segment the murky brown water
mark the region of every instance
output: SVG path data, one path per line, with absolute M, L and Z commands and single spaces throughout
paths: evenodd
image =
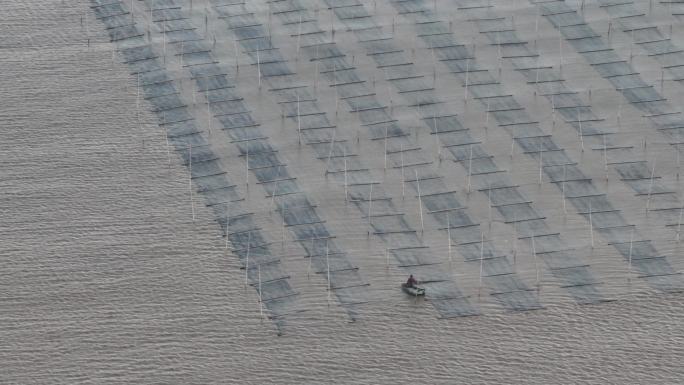
M 544 297 L 545 310 L 517 313 L 488 310 L 485 316 L 439 320 L 430 305 L 399 296 L 389 284 L 398 278 L 397 272 L 378 267 L 362 271 L 370 281 L 379 283 L 372 290 L 377 300 L 363 308 L 361 320 L 351 324 L 334 302 L 328 304 L 322 280 L 306 277 L 304 261 L 290 260 L 306 312 L 288 318 L 285 336 L 277 337 L 269 320 L 261 320 L 254 290 L 243 286 L 244 276 L 234 258 L 226 254 L 216 225 L 203 205 L 196 205 L 198 219 L 193 223 L 188 193 L 187 172 L 173 153 L 168 154 L 163 134 L 150 112 L 142 111 L 141 125 L 136 116 L 136 90 L 124 64 L 113 55 L 102 26 L 95 23 L 87 2 L 40 2 L 5 0 L 0 4 L 0 101 L 0 213 L 0 383 L 251 383 L 255 384 L 298 383 L 436 383 L 454 384 L 509 383 L 678 384 L 684 381 L 681 359 L 684 349 L 683 296 L 650 292 L 638 286 L 629 294 L 627 285 L 614 290 L 619 300 L 599 305 L 578 306 Z M 87 32 L 91 37 L 90 48 L 83 39 Z

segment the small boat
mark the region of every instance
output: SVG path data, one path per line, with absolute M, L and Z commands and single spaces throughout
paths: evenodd
M 406 283 L 405 283 L 401 286 L 403 291 L 410 295 L 415 296 L 424 296 L 425 294 L 425 288 L 418 286 L 409 287 Z

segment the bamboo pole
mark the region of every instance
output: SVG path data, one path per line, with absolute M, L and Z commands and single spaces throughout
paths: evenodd
M 421 233 L 424 232 L 423 208 L 422 203 L 422 199 L 420 187 L 420 181 L 418 177 L 418 172 L 419 171 L 415 170 L 415 175 L 417 187 L 418 196 L 419 204 L 419 210 L 421 226 Z
M 472 166 L 472 162 L 473 150 L 472 145 L 473 144 L 469 145 L 469 161 L 468 166 L 467 185 L 467 192 L 470 193 L 471 191 L 471 184 Z
M 296 105 L 297 115 L 298 135 L 298 144 L 301 145 L 301 130 L 300 111 L 300 99 L 299 92 L 297 92 L 297 101 Z
M 249 260 L 250 255 L 251 239 L 251 231 L 249 231 L 248 234 L 248 240 L 246 256 L 245 275 L 245 289 L 248 284 Z
M 447 226 L 448 246 L 448 256 L 449 262 L 451 265 L 452 261 L 452 254 L 451 241 L 450 222 L 450 211 L 446 211 L 447 221 Z
M 193 196 L 192 187 L 192 144 L 190 144 L 189 147 L 189 167 L 190 171 L 189 178 L 189 185 L 190 199 L 192 214 L 192 219 L 194 223 L 195 221 L 195 213 Z
M 591 197 L 589 200 L 589 219 L 590 231 L 591 247 L 593 250 L 594 246 L 594 238 L 593 227 L 592 212 L 592 208 Z
M 533 255 L 535 268 L 536 278 L 536 285 L 539 291 L 540 285 L 540 273 L 538 264 L 538 260 L 536 250 L 536 246 L 534 236 L 534 234 L 532 234 L 531 239 Z
M 261 273 L 260 264 L 257 265 L 258 271 L 258 285 L 259 289 L 258 292 L 259 296 L 258 296 L 260 312 L 260 315 L 263 319 L 263 310 L 262 291 L 262 286 Z
M 629 252 L 628 259 L 628 282 L 631 282 L 632 262 L 633 239 L 633 236 L 635 227 L 632 227 L 630 234 Z
M 403 143 L 401 143 L 400 146 L 400 158 L 401 166 L 402 186 L 402 201 L 405 197 L 405 181 L 406 181 L 404 169 L 404 164 L 403 147 Z
M 346 147 L 343 147 L 343 153 L 344 173 L 344 182 L 345 202 L 349 201 L 348 200 L 348 181 L 347 168 Z
M 230 224 L 230 214 L 229 216 L 230 211 L 229 206 L 229 202 L 226 202 L 225 210 L 226 221 L 226 225 L 225 248 L 227 249 L 229 248 L 229 244 Z
M 328 288 L 327 295 L 328 306 L 329 306 L 331 299 L 331 291 L 332 289 L 330 275 L 329 251 L 329 249 L 328 241 L 326 238 L 326 255 L 327 275 L 327 284 Z
M 260 43 L 258 43 L 257 46 L 256 55 L 257 53 L 257 63 L 258 81 L 258 87 L 260 91 L 261 89 L 261 80 L 260 61 L 260 52 L 259 54 L 260 48 Z
M 368 223 L 369 227 L 368 236 L 369 238 L 372 231 L 372 199 L 373 183 L 371 183 L 370 186 L 369 198 L 368 217 Z
M 680 211 L 678 219 L 677 230 L 677 237 L 676 239 L 678 243 L 680 242 L 681 228 L 682 219 L 682 215 L 684 212 L 684 205 L 681 209 L 680 207 Z
M 653 188 L 654 176 L 657 159 L 654 162 L 652 169 L 650 180 L 649 189 L 647 200 L 646 209 L 646 213 L 648 213 L 650 208 L 650 202 Z
M 479 297 L 480 293 L 482 286 L 483 271 L 484 251 L 484 234 L 485 233 L 481 232 L 480 253 L 480 261 L 479 278 L 478 291 L 478 295 Z

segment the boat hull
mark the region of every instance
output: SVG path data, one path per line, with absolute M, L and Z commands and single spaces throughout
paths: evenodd
M 424 296 L 425 294 L 425 289 L 421 287 L 418 286 L 410 287 L 405 284 L 402 284 L 402 290 L 406 293 L 413 296 Z

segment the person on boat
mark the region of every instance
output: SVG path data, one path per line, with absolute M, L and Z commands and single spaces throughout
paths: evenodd
M 406 286 L 410 288 L 411 288 L 415 287 L 418 283 L 418 281 L 412 276 L 414 275 L 410 275 L 406 283 Z

